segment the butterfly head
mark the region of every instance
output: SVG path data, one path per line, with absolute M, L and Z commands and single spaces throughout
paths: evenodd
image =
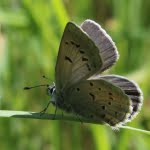
M 48 86 L 47 91 L 48 95 L 52 96 L 55 90 L 55 84 Z

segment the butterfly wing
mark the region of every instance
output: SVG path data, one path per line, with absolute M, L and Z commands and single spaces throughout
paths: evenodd
M 136 116 L 139 112 L 143 103 L 143 96 L 142 92 L 137 84 L 133 81 L 131 81 L 124 77 L 115 75 L 108 75 L 104 76 L 100 76 L 98 77 L 97 75 L 97 78 L 106 80 L 106 81 L 111 83 L 116 86 L 122 89 L 125 94 L 130 98 L 132 108 L 132 112 L 130 114 L 128 119 L 131 120 L 136 117 Z
M 66 99 L 68 104 L 70 104 L 72 111 L 81 116 L 90 119 L 94 122 L 98 122 L 99 123 L 104 122 L 110 125 L 111 126 L 116 126 L 127 121 L 130 114 L 131 114 L 132 110 L 130 98 L 118 87 L 113 84 L 102 79 L 98 79 L 93 80 L 86 80 L 82 81 L 71 88 L 69 90 L 64 97 L 64 99 Z
M 142 99 L 141 92 L 136 84 L 122 77 L 116 76 L 99 76 L 98 74 L 104 71 L 109 68 L 117 61 L 118 57 L 118 53 L 116 47 L 114 43 L 108 34 L 98 24 L 93 21 L 89 20 L 85 20 L 80 27 L 79 27 L 73 23 L 69 22 L 66 26 L 61 42 L 57 59 L 55 76 L 56 80 L 56 91 L 59 98 L 63 100 L 62 102 L 57 102 L 60 108 L 70 111 L 71 109 L 77 114 L 96 122 L 102 123 L 103 122 L 108 124 L 114 127 L 118 126 L 129 121 L 135 117 L 138 112 L 140 108 L 142 103 Z
M 101 58 L 99 55 L 98 49 L 93 42 L 79 27 L 74 24 L 70 22 L 66 25 L 66 26 L 61 42 L 58 55 L 56 67 L 56 88 L 58 92 L 61 89 L 67 88 L 71 84 L 69 83 L 74 84 L 82 79 L 90 77 L 93 74 L 100 68 L 101 68 L 102 64 Z
M 59 51 L 55 70 L 56 88 L 57 92 L 67 89 L 76 83 L 86 79 L 97 73 L 98 73 L 104 70 L 110 66 L 116 61 L 117 57 L 118 57 L 116 48 L 113 43 L 111 39 L 106 33 L 99 25 L 92 21 L 87 20 L 83 23 L 81 27 L 79 27 L 73 23 L 69 22 L 66 26 L 63 35 L 59 49 Z M 96 37 L 94 39 L 94 35 L 95 33 Z M 94 28 L 95 30 L 92 29 Z M 91 33 L 90 31 L 91 28 Z M 102 43 L 104 42 L 105 44 Z
M 96 74 L 98 74 L 104 71 L 109 68 L 118 60 L 119 56 L 117 49 L 114 42 L 113 42 L 111 38 L 101 26 L 95 22 L 91 20 L 88 19 L 86 20 L 81 24 L 81 29 L 82 27 L 83 31 L 87 33 L 90 38 L 95 44 L 98 47 L 99 51 L 99 55 L 101 56 L 102 60 L 103 63 L 101 68 L 100 68 Z

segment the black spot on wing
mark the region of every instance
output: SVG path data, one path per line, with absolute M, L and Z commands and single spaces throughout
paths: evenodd
M 82 57 L 82 61 L 88 61 L 88 59 L 84 57 Z
M 91 69 L 89 65 L 90 64 L 86 64 L 88 70 L 91 71 Z
M 74 45 L 76 44 L 72 41 L 69 42 L 73 45 Z
M 111 97 L 112 93 L 111 92 L 108 93 Z
M 82 54 L 86 53 L 82 50 L 80 50 L 78 51 Z
M 68 62 L 73 63 L 73 61 L 67 56 L 65 56 L 65 60 L 70 61 Z
M 106 116 L 107 115 L 103 114 L 100 116 L 104 119 Z
M 65 44 L 68 45 L 69 44 L 66 40 Z
M 75 46 L 77 47 L 75 48 L 79 48 L 80 46 L 81 45 L 74 43 L 76 42 L 70 41 L 71 44 Z
M 93 84 L 94 83 L 90 82 L 90 86 L 93 86 Z
M 116 117 L 118 114 L 118 112 L 115 112 Z
M 111 102 L 108 102 L 109 105 L 111 105 Z
M 88 94 L 92 97 L 92 100 L 95 100 L 95 95 L 91 93 Z
M 113 100 L 113 97 L 109 97 L 110 100 Z
M 77 49 L 78 48 L 81 46 L 79 44 L 75 44 Z
M 78 89 L 77 87 L 77 91 L 80 91 L 79 87 Z
M 104 106 L 102 106 L 102 109 L 105 110 L 107 108 Z

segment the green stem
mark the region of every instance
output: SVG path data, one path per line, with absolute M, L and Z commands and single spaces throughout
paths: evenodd
M 84 123 L 90 123 L 99 124 L 99 125 L 104 124 L 104 123 L 97 122 L 93 122 L 93 121 L 88 119 L 82 118 L 79 119 L 77 116 L 67 116 L 57 115 L 45 113 L 41 115 L 41 114 L 39 111 L 38 113 L 36 112 L 18 111 L 2 110 L 0 110 L 0 117 L 9 117 L 20 118 L 35 119 L 53 120 L 61 120 L 72 121 Z M 129 129 L 135 131 L 136 131 L 150 135 L 150 131 L 142 130 L 143 129 L 139 129 L 132 127 L 126 126 L 122 126 L 119 128 L 125 129 Z
M 140 132 L 143 133 L 150 135 L 150 131 L 145 130 L 132 127 L 128 126 L 122 126 L 119 128 L 127 129 Z

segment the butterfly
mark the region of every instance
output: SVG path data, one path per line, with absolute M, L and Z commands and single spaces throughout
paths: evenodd
M 76 114 L 81 117 L 86 118 L 93 122 L 109 124 L 112 127 L 118 127 L 132 120 L 137 115 L 141 108 L 143 100 L 142 92 L 139 87 L 135 82 L 131 81 L 124 77 L 116 75 L 101 75 L 101 73 L 111 67 L 118 59 L 119 55 L 116 47 L 110 36 L 106 32 L 99 24 L 91 20 L 87 19 L 79 26 L 72 22 L 68 22 L 65 28 L 61 41 L 58 54 L 57 61 L 55 69 L 55 85 L 49 86 L 47 90 L 48 90 L 48 94 L 52 97 L 51 102 L 57 107 L 67 112 Z

